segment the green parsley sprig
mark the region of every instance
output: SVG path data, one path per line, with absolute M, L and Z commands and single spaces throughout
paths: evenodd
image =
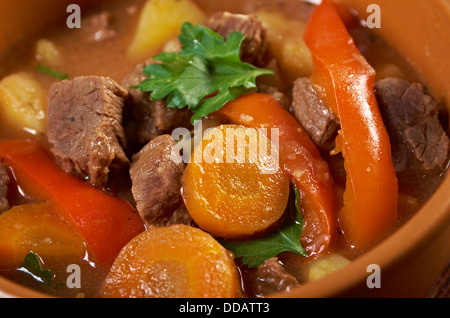
M 143 72 L 149 76 L 139 84 L 132 87 L 144 92 L 149 92 L 152 100 L 166 99 L 167 107 L 180 108 L 188 107 L 193 113 L 191 123 L 217 110 L 229 101 L 257 88 L 256 83 L 257 76 L 274 74 L 271 70 L 261 69 L 240 60 L 240 48 L 245 36 L 239 32 L 231 32 L 225 40 L 218 34 L 203 25 L 193 25 L 186 21 L 181 28 L 181 33 L 178 38 L 182 45 L 181 52 L 163 52 L 152 59 L 163 63 L 144 66 Z
M 221 240 L 220 243 L 226 248 L 232 252 L 236 258 L 249 267 L 256 267 L 264 263 L 265 260 L 276 256 L 283 252 L 289 251 L 300 255 L 306 257 L 307 253 L 301 245 L 300 240 L 303 224 L 303 220 L 300 208 L 300 202 L 298 190 L 294 188 L 294 200 L 292 200 L 283 224 L 268 236 L 258 239 L 243 241 L 234 241 Z
M 49 285 L 51 284 L 53 279 L 53 275 L 51 271 L 47 269 L 43 269 L 41 263 L 38 256 L 34 253 L 30 251 L 25 257 L 24 263 L 22 265 L 19 270 L 31 276 L 35 281 Z

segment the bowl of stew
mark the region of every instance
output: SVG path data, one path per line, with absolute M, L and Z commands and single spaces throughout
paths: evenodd
M 268 1 L 138 0 L 120 1 L 17 1 L 0 5 L 0 297 L 155 297 L 159 298 L 308 297 L 424 297 L 436 295 L 434 287 L 450 260 L 449 134 L 450 84 L 445 80 L 449 71 L 450 6 L 445 0 L 411 4 L 407 1 Z

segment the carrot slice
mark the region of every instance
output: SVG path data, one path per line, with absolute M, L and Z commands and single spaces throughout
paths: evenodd
M 260 129 L 265 128 L 268 134 L 275 128 L 279 130 L 279 145 L 280 163 L 301 195 L 301 205 L 303 212 L 304 225 L 301 238 L 302 245 L 311 257 L 326 250 L 337 233 L 337 212 L 338 204 L 333 180 L 327 163 L 322 159 L 316 146 L 304 129 L 299 125 L 295 118 L 278 103 L 272 95 L 259 93 L 252 93 L 233 100 L 220 109 L 216 114 L 232 123 Z
M 35 252 L 44 258 L 67 258 L 72 260 L 84 256 L 86 251 L 83 239 L 77 232 L 54 211 L 52 205 L 46 201 L 45 203 L 27 204 L 16 206 L 0 215 L 0 268 L 7 269 L 17 268 L 23 262 L 26 255 L 31 251 Z
M 236 125 L 222 125 L 210 130 L 195 149 L 184 173 L 182 194 L 186 206 L 194 221 L 203 229 L 211 234 L 225 238 L 235 238 L 248 236 L 263 231 L 280 219 L 286 207 L 289 195 L 289 180 L 287 175 L 280 166 L 278 160 L 278 149 L 271 146 L 270 141 L 266 136 L 254 129 Z
M 197 228 L 184 225 L 175 225 L 168 227 L 157 227 L 148 229 L 129 242 L 120 253 L 107 276 L 101 291 L 101 297 L 110 298 L 124 298 L 128 297 L 149 298 L 208 298 L 237 297 L 241 296 L 240 282 L 236 266 L 229 252 L 222 247 L 211 235 Z

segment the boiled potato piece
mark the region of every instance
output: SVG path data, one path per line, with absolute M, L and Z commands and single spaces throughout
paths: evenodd
M 195 24 L 202 23 L 206 20 L 206 15 L 194 3 L 189 0 L 148 0 L 145 4 L 141 12 L 135 34 L 131 44 L 128 50 L 129 57 L 136 59 L 150 56 L 156 53 L 166 41 L 176 36 L 180 33 L 181 24 L 187 21 Z
M 0 82 L 0 118 L 5 121 L 10 125 L 21 129 L 30 130 L 34 133 L 45 133 L 47 125 L 46 120 L 46 91 L 43 86 L 30 75 L 26 73 L 14 73 L 3 78 Z
M 178 38 L 174 38 L 170 39 L 163 45 L 162 52 L 180 52 L 181 50 L 182 45 Z
M 261 11 L 256 14 L 267 30 L 267 35 L 269 43 L 268 49 L 270 54 L 277 59 L 281 73 L 291 82 L 300 77 L 307 77 L 311 74 L 313 69 L 312 56 L 307 46 L 303 40 L 303 35 L 306 25 L 300 21 L 291 19 L 279 12 L 271 11 Z
M 40 62 L 46 65 L 53 67 L 60 66 L 62 58 L 58 49 L 53 42 L 46 39 L 41 39 L 36 42 L 35 54 L 36 52 L 36 59 Z
M 332 253 L 327 255 L 322 256 L 312 263 L 309 267 L 307 281 L 316 281 L 321 279 L 336 271 L 341 269 L 351 262 L 346 258 L 341 255 Z
M 396 65 L 390 63 L 386 64 L 378 65 L 374 68 L 376 68 L 376 82 L 385 78 L 394 77 L 401 78 L 407 80 L 408 78 L 404 72 Z

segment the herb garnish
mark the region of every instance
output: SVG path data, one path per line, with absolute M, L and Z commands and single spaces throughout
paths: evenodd
M 37 64 L 36 66 L 36 70 L 40 72 L 61 80 L 64 80 L 69 78 L 69 76 L 53 69 L 48 67 L 41 64 Z
M 242 62 L 239 55 L 241 44 L 245 37 L 241 32 L 231 32 L 225 40 L 218 34 L 203 25 L 193 25 L 186 21 L 181 28 L 181 33 L 178 38 L 182 45 L 181 52 L 163 52 L 152 59 L 164 64 L 153 64 L 145 66 L 143 71 L 148 77 L 138 85 L 133 87 L 145 92 L 151 92 L 150 99 L 155 100 L 166 98 L 167 106 L 174 108 L 182 108 L 187 106 L 193 113 L 191 123 L 221 108 L 224 104 L 244 94 L 257 88 L 255 81 L 257 76 L 274 74 L 272 71 L 258 68 L 250 64 Z
M 295 197 L 288 210 L 283 224 L 272 233 L 264 238 L 252 240 L 231 242 L 232 241 L 221 240 L 221 244 L 233 253 L 236 259 L 240 259 L 243 264 L 249 267 L 256 267 L 264 263 L 264 261 L 270 258 L 275 257 L 282 252 L 288 251 L 293 252 L 306 257 L 307 253 L 301 245 L 300 240 L 300 236 L 302 231 L 303 219 L 301 214 L 298 189 L 294 188 L 294 193 Z
M 24 262 L 18 270 L 27 274 L 33 277 L 36 281 L 50 285 L 53 279 L 53 275 L 51 271 L 47 269 L 43 269 L 40 261 L 38 256 L 35 253 L 31 252 L 25 256 Z

